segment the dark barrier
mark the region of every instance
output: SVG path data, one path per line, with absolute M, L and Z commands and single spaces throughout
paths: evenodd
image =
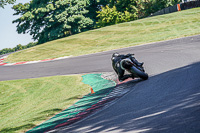
M 150 16 L 154 16 L 166 14 L 174 12 L 177 12 L 178 10 L 178 8 L 180 8 L 180 10 L 184 10 L 192 8 L 200 7 L 200 0 L 195 0 L 197 1 L 191 1 L 184 3 L 182 3 L 181 2 L 180 7 L 178 7 L 178 5 L 171 6 L 163 9 L 157 12 L 150 15 Z
M 200 0 L 196 1 L 191 1 L 186 3 L 182 3 L 181 6 L 181 10 L 184 10 L 197 7 L 200 7 Z
M 178 11 L 177 9 L 177 5 L 173 5 L 175 6 L 171 6 L 163 9 L 155 13 L 151 14 L 151 16 L 154 16 L 166 14 Z

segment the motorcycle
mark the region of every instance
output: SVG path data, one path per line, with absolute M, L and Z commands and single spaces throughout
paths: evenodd
M 138 77 L 144 79 L 142 80 L 146 80 L 148 79 L 148 75 L 149 74 L 145 73 L 144 67 L 143 66 L 138 64 L 133 60 L 134 58 L 135 57 L 129 58 L 131 57 L 126 57 L 128 58 L 123 59 L 120 61 L 120 65 L 122 69 L 127 71 L 133 75 L 134 77 Z

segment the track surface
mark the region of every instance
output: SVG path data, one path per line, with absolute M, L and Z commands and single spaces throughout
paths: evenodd
M 110 58 L 111 58 L 112 53 L 116 51 L 120 53 L 135 53 L 138 60 L 145 62 L 145 68 L 150 76 L 149 80 L 135 84 L 133 83 L 132 91 L 128 94 L 117 101 L 117 104 L 113 104 L 112 106 L 81 122 L 72 125 L 63 129 L 58 130 L 58 132 L 81 132 L 79 133 L 86 132 L 174 132 L 178 133 L 187 132 L 200 132 L 200 36 L 195 36 L 152 44 L 106 52 L 96 54 L 77 57 L 56 61 L 27 65 L 9 66 L 5 67 L 5 66 L 0 67 L 0 81 L 4 80 L 8 80 L 40 77 L 47 76 L 73 74 L 95 72 L 107 72 L 112 71 Z
M 80 122 L 56 131 L 60 133 L 71 132 L 75 133 L 92 132 L 132 132 L 162 132 L 167 133 L 171 132 L 176 133 L 200 133 L 200 36 L 181 39 L 159 43 L 152 45 L 142 46 L 124 50 L 123 51 L 136 53 L 137 58 L 145 62 L 147 71 L 151 76 L 148 80 L 135 84 L 133 83 L 132 91 L 120 99 L 114 104 L 108 108 L 98 113 L 94 116 L 88 118 Z M 104 54 L 104 59 L 108 58 L 108 54 Z M 110 62 L 106 60 L 105 64 Z M 106 68 L 110 70 L 106 65 L 104 69 Z
M 179 39 L 147 45 L 140 46 L 111 51 L 100 53 L 95 54 L 76 57 L 61 60 L 31 64 L 12 66 L 0 66 L 0 81 L 7 80 L 23 79 L 50 76 L 60 75 L 75 74 L 85 73 L 98 72 L 106 72 L 113 71 L 111 65 L 111 61 L 110 59 L 113 52 L 126 53 L 135 53 L 137 60 L 145 62 L 145 66 L 148 73 L 152 75 L 158 74 L 163 72 L 177 68 L 196 62 L 198 62 L 200 57 L 199 54 L 200 36 L 195 36 Z

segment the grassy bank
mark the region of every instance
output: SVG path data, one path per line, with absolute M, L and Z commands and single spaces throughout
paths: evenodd
M 200 34 L 200 8 L 192 9 L 165 15 L 157 16 L 143 19 L 126 23 L 110 26 L 86 32 L 53 41 L 25 50 L 12 54 L 8 57 L 7 61 L 12 62 L 28 61 L 37 60 L 67 56 L 71 55 L 75 56 L 93 53 L 115 49 L 137 45 L 142 44 L 153 42 L 166 40 L 188 36 Z
M 0 84 L 0 126 L 0 132 L 2 133 L 19 132 L 23 132 L 35 126 L 46 120 L 55 114 L 65 109 L 74 103 L 80 98 L 84 95 L 88 94 L 90 91 L 89 86 L 81 82 L 83 78 L 79 75 L 74 76 L 58 76 L 41 78 L 33 79 L 28 79 L 9 81 L 1 81 Z

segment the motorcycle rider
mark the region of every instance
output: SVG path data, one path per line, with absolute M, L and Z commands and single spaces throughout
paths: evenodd
M 112 60 L 112 64 L 113 68 L 117 74 L 118 76 L 119 81 L 121 82 L 128 78 L 132 77 L 134 80 L 134 76 L 132 74 L 124 75 L 125 69 L 121 67 L 123 66 L 120 65 L 120 61 L 124 59 L 129 59 L 135 63 L 139 66 L 141 66 L 144 64 L 139 62 L 138 62 L 133 55 L 135 54 L 130 54 L 122 55 L 121 53 L 121 55 L 118 53 L 113 53 L 111 60 Z

